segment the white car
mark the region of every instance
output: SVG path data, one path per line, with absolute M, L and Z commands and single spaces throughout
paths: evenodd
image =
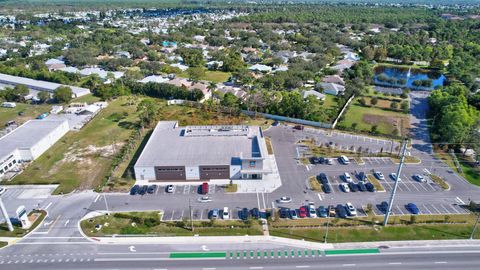
M 225 221 L 226 220 L 230 219 L 229 213 L 229 209 L 228 207 L 224 207 L 223 210 L 222 217 Z
M 351 176 L 348 172 L 345 172 L 343 176 L 344 180 L 348 183 L 354 182 L 353 181 L 353 180 Z
M 422 175 L 418 174 L 414 174 L 413 177 L 413 179 L 419 182 L 424 183 L 426 182 L 426 180 Z
M 346 165 L 350 163 L 349 158 L 343 155 L 339 157 L 339 158 L 341 162 L 342 163 Z
M 397 177 L 397 174 L 395 173 L 391 173 L 390 176 L 392 180 L 396 181 Z M 398 181 L 401 181 L 401 179 L 402 178 L 398 177 Z
M 292 199 L 289 197 L 283 196 L 285 197 L 281 197 L 278 201 L 280 203 L 288 203 L 292 202 Z
M 347 202 L 345 206 L 349 215 L 352 216 L 356 216 L 357 214 L 357 212 L 355 208 L 352 204 L 353 203 Z
M 350 188 L 349 188 L 348 184 L 344 183 L 342 183 L 341 182 L 340 187 L 343 191 L 347 193 L 350 192 Z
M 166 192 L 169 193 L 174 193 L 175 187 L 172 185 L 168 185 L 166 189 Z
M 204 196 L 199 198 L 198 197 L 198 202 L 205 203 L 210 202 L 213 200 L 208 196 Z
M 317 218 L 317 215 L 315 207 L 312 205 L 309 206 L 309 211 L 308 211 L 310 219 L 311 218 Z
M 374 172 L 374 176 L 378 179 L 381 180 L 385 180 L 383 173 L 379 171 L 375 171 L 377 172 Z
M 4 194 L 5 193 L 7 189 L 3 187 L 0 187 L 0 195 Z
M 333 165 L 333 159 L 331 158 L 327 158 L 326 160 L 325 158 L 325 163 L 328 165 Z

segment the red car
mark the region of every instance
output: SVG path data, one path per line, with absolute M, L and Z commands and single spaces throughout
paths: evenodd
M 204 182 L 201 186 L 201 194 L 207 194 L 209 190 L 209 186 L 207 182 Z
M 303 206 L 299 208 L 299 216 L 300 218 L 304 218 L 307 217 L 307 211 L 308 213 L 306 206 Z

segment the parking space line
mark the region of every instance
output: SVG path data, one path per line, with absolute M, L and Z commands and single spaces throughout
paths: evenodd
M 441 214 L 441 212 L 432 204 L 430 204 L 437 213 Z
M 170 220 L 172 221 L 173 219 L 175 210 L 172 210 L 172 216 Z
M 411 183 L 414 188 L 419 192 L 420 192 L 420 191 L 417 186 L 419 184 L 417 183 L 412 183 L 414 182 Z
M 398 205 L 395 207 L 398 209 L 402 216 L 403 214 L 404 216 L 404 213 Z
M 440 206 L 444 209 L 446 214 L 449 214 L 450 212 L 448 209 L 447 210 L 443 204 L 438 205 Z
M 432 214 L 432 213 L 428 207 L 424 204 L 422 205 L 424 209 L 425 208 L 426 211 L 428 211 L 428 214 Z

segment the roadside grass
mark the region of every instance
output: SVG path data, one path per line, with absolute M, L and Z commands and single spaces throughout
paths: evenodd
M 60 184 L 54 193 L 59 194 L 70 192 L 77 188 L 86 189 L 97 187 L 105 177 L 109 173 L 113 159 L 113 152 L 118 151 L 134 130 L 138 128 L 136 124 L 137 120 L 136 106 L 126 104 L 127 99 L 123 97 L 110 102 L 107 108 L 104 109 L 78 132 L 69 132 L 46 152 L 26 168 L 24 172 L 14 178 L 9 184 Z
M 381 192 L 385 191 L 384 187 L 381 185 L 377 178 L 370 174 L 367 174 L 367 179 L 368 177 L 369 182 L 371 182 L 377 191 L 383 191 Z
M 318 192 L 323 192 L 322 185 L 317 179 L 316 176 L 312 176 L 308 178 L 309 185 L 311 189 L 312 190 Z
M 269 137 L 265 137 L 266 147 L 267 145 L 267 151 L 269 155 L 273 155 L 274 154 L 272 145 L 271 140 Z
M 330 220 L 329 231 L 327 240 L 331 243 L 352 242 L 415 240 L 467 239 L 469 237 L 476 219 L 474 215 L 419 215 L 412 219 L 410 215 L 404 216 L 391 216 L 388 227 L 372 225 L 372 222 L 377 224 L 383 220 L 381 216 L 370 216 L 352 219 L 342 219 L 334 218 Z M 327 218 L 322 218 L 318 219 L 280 220 L 272 223 L 269 229 L 270 235 L 298 239 L 304 239 L 310 241 L 324 241 Z M 480 238 L 480 233 L 478 230 L 474 238 Z
M 46 216 L 46 212 L 44 211 L 33 211 L 28 214 L 28 216 L 30 216 L 36 213 L 40 213 L 40 215 L 28 230 L 22 229 L 20 225 L 18 224 L 13 224 L 14 230 L 15 231 L 10 232 L 6 223 L 1 223 L 0 226 L 0 237 L 18 237 L 20 238 L 24 236 L 28 233 L 34 230 L 43 220 Z
M 206 70 L 205 68 L 205 75 L 199 78 L 201 80 L 210 81 L 215 83 L 219 83 L 227 81 L 231 76 L 231 72 L 218 71 L 214 71 Z M 189 78 L 188 72 L 184 71 L 177 75 L 180 77 L 187 78 Z
M 2 248 L 8 245 L 8 242 L 6 242 L 0 241 L 0 248 Z
M 155 212 L 140 212 L 118 213 L 111 215 L 105 215 L 81 221 L 81 228 L 89 237 L 97 237 L 117 235 L 135 235 L 158 236 L 192 236 L 196 235 L 205 236 L 222 236 L 263 235 L 262 227 L 258 221 L 251 220 L 246 222 L 234 220 L 226 221 L 222 220 L 208 221 L 194 221 L 194 231 L 190 229 L 191 224 L 189 220 L 163 222 L 161 219 L 161 212 L 153 211 Z M 94 229 L 97 224 L 102 225 L 100 230 Z
M 338 128 L 348 129 L 366 133 L 371 133 L 373 125 L 377 127 L 376 132 L 379 135 L 396 136 L 402 135 L 403 136 L 407 135 L 410 124 L 408 115 L 403 113 L 384 110 L 377 108 L 372 108 L 360 106 L 355 104 L 351 104 L 342 119 L 338 124 Z M 355 123 L 356 124 L 355 128 L 351 125 Z
M 34 119 L 39 115 L 45 112 L 49 112 L 52 106 L 49 104 L 41 104 L 37 105 L 22 103 L 16 103 L 16 108 L 8 108 L 0 107 L 0 125 L 2 129 L 8 121 L 14 120 L 17 124 L 21 124 L 29 120 Z M 19 115 L 19 113 L 23 113 L 23 115 Z
M 433 181 L 445 190 L 448 190 L 450 187 L 448 183 L 442 178 L 441 177 L 434 174 L 429 174 L 430 179 Z
M 236 184 L 228 184 L 227 186 L 226 184 L 225 192 L 229 193 L 233 193 L 237 192 L 238 188 L 238 185 Z
M 469 158 L 464 156 L 460 154 L 456 154 L 458 161 L 460 165 L 461 171 L 458 170 L 453 159 L 451 155 L 445 151 L 436 147 L 434 149 L 435 156 L 444 162 L 454 171 L 458 173 L 462 176 L 469 182 L 474 185 L 480 186 L 480 166 L 475 166 L 473 161 L 468 159 Z
M 84 95 L 84 96 L 73 99 L 71 102 L 76 102 L 81 103 L 85 102 L 89 104 L 96 102 L 102 101 L 101 100 L 99 97 L 95 96 L 92 94 L 87 94 L 89 95 Z

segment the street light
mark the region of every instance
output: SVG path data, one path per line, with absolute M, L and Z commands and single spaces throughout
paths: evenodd
M 470 236 L 470 240 L 473 240 L 477 227 L 478 224 L 480 219 L 480 214 L 478 214 L 477 217 L 477 219 L 471 234 Z
M 326 230 L 324 243 L 326 244 L 327 243 L 328 233 L 329 226 L 330 220 L 330 206 L 333 206 L 332 201 L 333 203 L 333 197 L 331 198 L 331 202 L 329 206 L 328 205 L 327 220 Z

